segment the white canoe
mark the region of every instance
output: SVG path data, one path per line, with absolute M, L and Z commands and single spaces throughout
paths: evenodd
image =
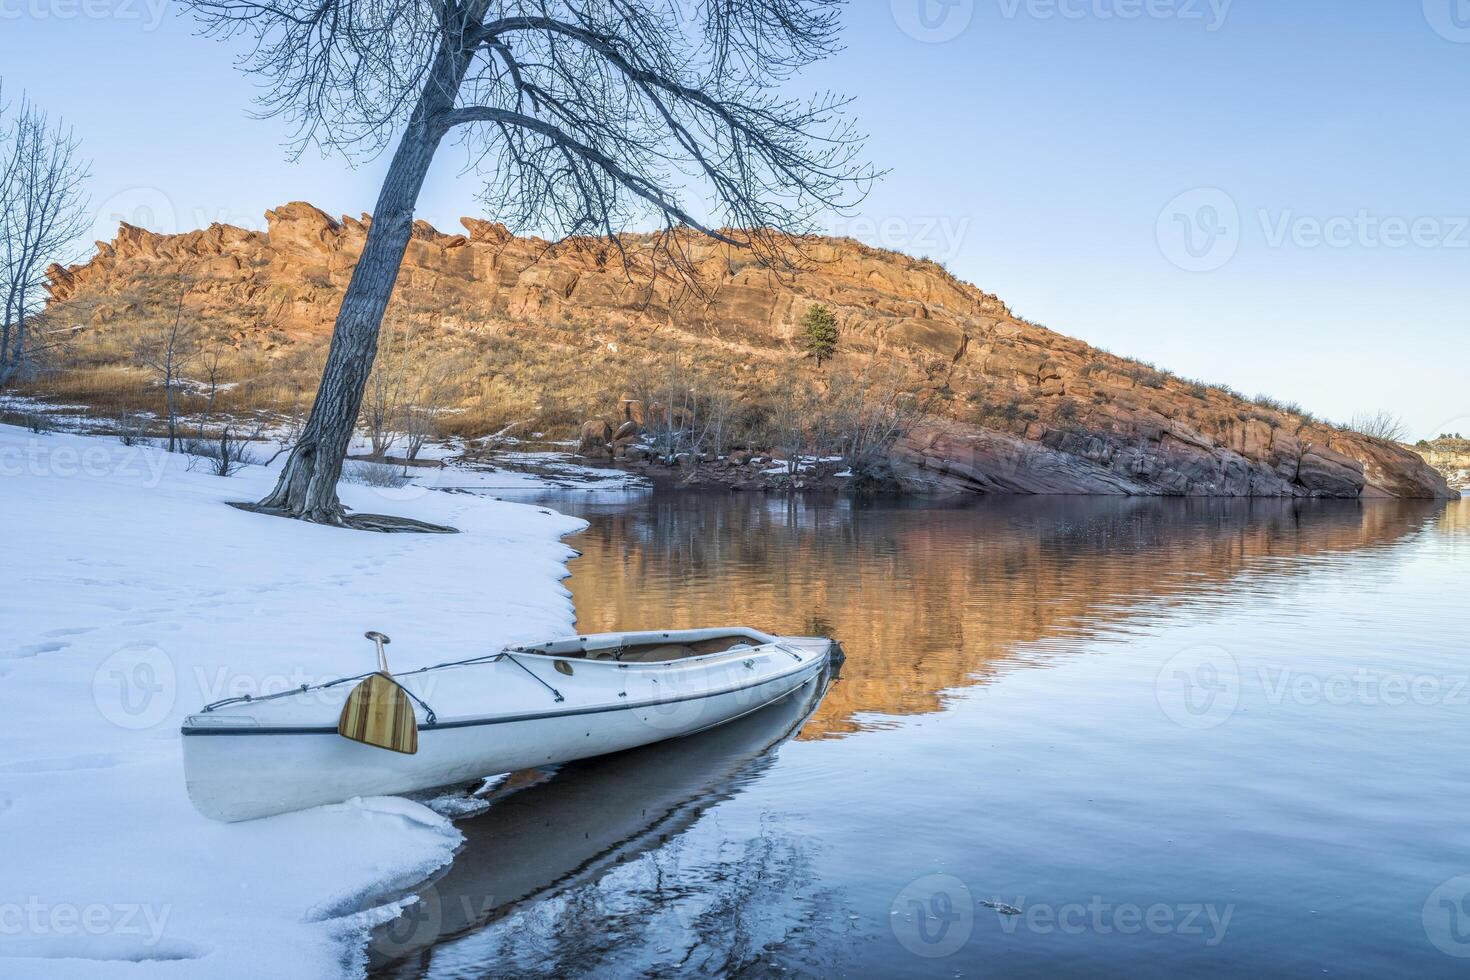
M 750 713 L 789 694 L 818 674 L 834 656 L 835 644 L 826 638 L 777 637 L 746 628 L 588 635 L 509 649 L 484 658 L 440 665 L 394 676 L 418 703 L 418 753 L 408 756 L 350 741 L 337 734 L 338 716 L 357 677 L 271 697 L 218 702 L 187 718 L 182 729 L 186 781 L 191 801 L 202 814 L 223 821 L 247 820 L 365 796 L 393 795 L 465 783 L 484 776 L 615 752 L 711 728 Z

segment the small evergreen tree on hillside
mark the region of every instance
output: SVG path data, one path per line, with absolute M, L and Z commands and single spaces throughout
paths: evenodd
M 812 304 L 804 314 L 801 325 L 803 346 L 807 353 L 814 357 L 819 367 L 825 360 L 831 358 L 837 346 L 838 330 L 836 317 L 830 308 L 819 304 Z

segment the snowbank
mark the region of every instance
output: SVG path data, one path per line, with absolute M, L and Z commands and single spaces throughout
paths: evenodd
M 392 635 L 391 662 L 400 671 L 570 631 L 574 613 L 561 580 L 571 549 L 559 539 L 585 525 L 549 510 L 464 494 L 343 486 L 343 500 L 356 510 L 398 514 L 459 527 L 460 535 L 379 535 L 312 526 L 241 512 L 224 502 L 259 498 L 273 478 L 258 466 L 227 479 L 185 470 L 185 457 L 75 434 L 40 435 L 0 425 L 0 528 L 5 554 L 0 583 L 0 977 L 327 977 L 360 973 L 365 931 L 391 910 L 374 907 L 447 861 L 461 838 L 448 819 L 417 803 L 399 799 L 363 800 L 246 824 L 215 824 L 194 812 L 184 791 L 178 726 L 184 715 L 222 697 L 273 691 L 371 669 L 373 650 L 361 632 L 375 628 Z

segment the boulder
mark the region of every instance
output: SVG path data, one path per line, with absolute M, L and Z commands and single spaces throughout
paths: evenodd
M 1308 444 L 1298 462 L 1295 482 L 1306 491 L 1307 495 L 1317 497 L 1359 497 L 1365 485 L 1364 468 L 1361 462 L 1331 449 L 1324 445 Z
M 581 428 L 578 453 L 584 456 L 595 457 L 609 456 L 613 439 L 613 429 L 609 423 L 601 419 L 586 421 Z

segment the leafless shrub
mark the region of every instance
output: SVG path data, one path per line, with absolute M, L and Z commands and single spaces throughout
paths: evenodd
M 1404 442 L 1408 435 L 1407 427 L 1400 418 L 1387 411 L 1380 411 L 1376 413 L 1355 415 L 1346 428 L 1363 435 L 1392 442 Z
M 149 416 L 138 412 L 124 411 L 119 415 L 115 431 L 118 439 L 124 446 L 135 446 L 148 444 L 146 439 Z
M 642 404 L 644 434 L 656 456 L 670 463 L 684 454 L 696 455 L 699 451 L 700 434 L 696 429 L 701 398 L 709 396 L 710 388 L 695 376 L 684 359 L 675 352 L 663 370 L 645 371 L 634 377 L 630 386 L 632 397 Z
M 460 358 L 445 353 L 423 352 L 406 372 L 400 414 L 400 424 L 405 440 L 405 455 L 410 460 L 416 460 L 428 439 L 436 433 L 439 417 L 447 406 L 457 386 L 454 379 L 464 373 L 464 366 Z
M 890 453 L 893 446 L 922 416 L 912 396 L 893 378 L 879 379 L 865 373 L 857 376 L 838 375 L 833 378 L 823 412 L 831 419 L 829 427 L 836 435 L 837 450 L 851 475 L 852 485 L 859 489 L 898 489 L 899 482 L 891 464 Z
M 381 460 L 401 439 L 407 459 L 416 460 L 427 440 L 436 433 L 438 417 L 446 407 L 455 386 L 452 380 L 464 370 L 459 358 L 431 349 L 415 335 L 411 326 L 400 330 L 389 329 L 369 379 L 360 415 L 360 423 L 370 442 L 372 456 Z
M 789 479 L 794 479 L 801 471 L 805 460 L 830 455 L 840 440 L 834 418 L 825 410 L 823 393 L 799 371 L 790 370 L 777 391 L 763 441 L 781 456 Z
M 187 467 L 192 470 L 197 462 L 205 463 L 209 472 L 221 477 L 230 477 L 247 465 L 254 465 L 257 461 L 250 441 L 235 436 L 229 427 L 224 427 L 215 439 L 194 438 L 183 441 L 183 451 L 191 457 Z
M 388 464 L 358 460 L 349 460 L 344 464 L 342 479 L 348 483 L 378 488 L 402 488 L 410 482 L 410 478 L 398 467 Z

